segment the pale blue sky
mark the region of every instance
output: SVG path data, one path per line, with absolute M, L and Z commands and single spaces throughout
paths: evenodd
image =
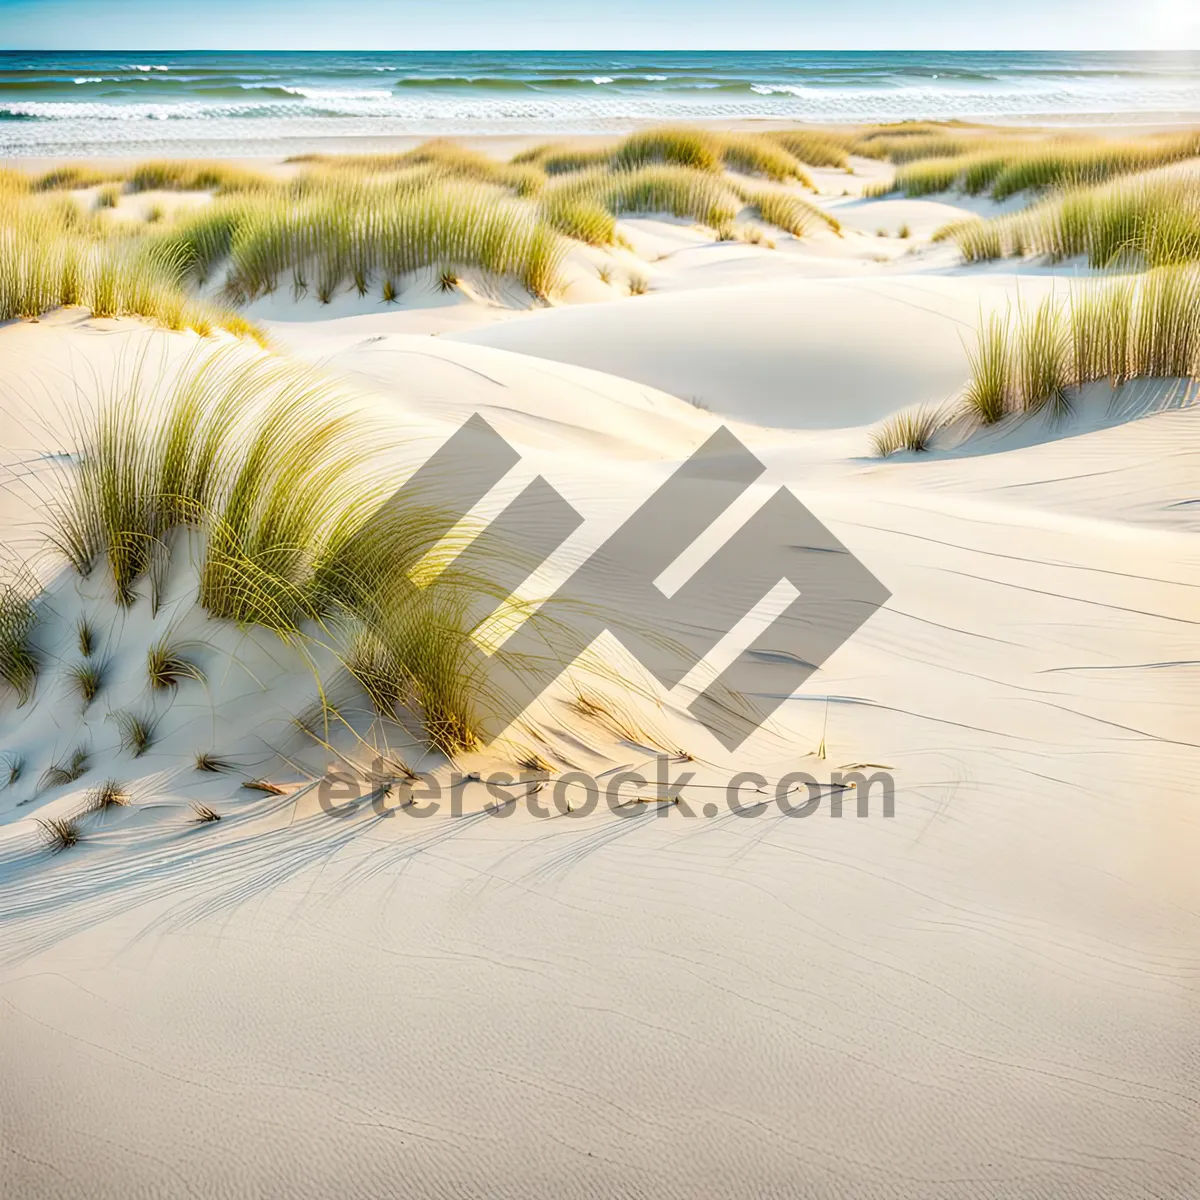
M 609 0 L 587 5 L 575 0 L 193 0 L 0 0 L 0 48 L 91 49 L 638 49 L 1184 49 L 1200 47 L 1200 0 L 738 0 Z

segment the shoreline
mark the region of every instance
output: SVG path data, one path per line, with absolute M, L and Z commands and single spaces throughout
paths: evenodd
M 158 51 L 0 52 L 0 152 L 7 157 L 266 157 L 315 150 L 387 151 L 411 138 L 500 139 L 534 137 L 545 139 L 617 136 L 652 125 L 681 124 L 736 130 L 806 127 L 838 129 L 910 121 L 976 123 L 999 127 L 1151 131 L 1200 123 L 1200 72 L 1191 52 L 782 50 L 370 51 Z
M 586 146 L 609 142 L 627 133 L 664 124 L 659 121 L 631 121 L 606 132 L 567 132 L 533 128 L 519 132 L 373 134 L 301 137 L 252 148 L 222 142 L 198 149 L 149 143 L 144 151 L 131 152 L 128 146 L 114 147 L 112 153 L 63 151 L 50 154 L 5 153 L 9 165 L 35 174 L 68 163 L 102 163 L 107 166 L 127 166 L 152 159 L 198 159 L 220 161 L 249 166 L 281 165 L 292 156 L 315 153 L 337 155 L 404 153 L 430 141 L 443 138 L 503 160 L 538 143 L 560 142 Z M 1127 113 L 1089 121 L 1074 117 L 1053 119 L 1048 113 L 1017 121 L 980 121 L 964 119 L 927 122 L 964 129 L 1013 128 L 1048 134 L 1089 134 L 1117 139 L 1180 132 L 1200 127 L 1200 110 L 1191 114 L 1175 114 L 1177 119 L 1138 123 Z M 843 133 L 871 127 L 872 122 L 808 122 L 770 117 L 732 120 L 695 120 L 670 123 L 723 132 L 767 132 L 790 129 Z M 913 122 L 926 123 L 926 118 L 912 117 Z

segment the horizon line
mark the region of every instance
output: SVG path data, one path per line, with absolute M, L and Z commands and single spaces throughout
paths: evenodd
M 988 47 L 895 47 L 849 48 L 831 47 L 751 48 L 723 49 L 715 47 L 601 47 L 594 49 L 555 47 L 526 47 L 519 49 L 495 46 L 453 47 L 432 46 L 388 49 L 357 47 L 297 48 L 288 47 L 138 46 L 49 47 L 45 46 L 0 46 L 0 53 L 288 53 L 317 55 L 335 53 L 386 54 L 452 53 L 564 53 L 585 55 L 622 53 L 793 54 L 822 53 L 855 54 L 903 53 L 922 54 L 997 53 L 1001 54 L 1082 53 L 1121 55 L 1140 54 L 1200 55 L 1200 44 L 1190 47 L 1141 47 L 1133 48 L 1048 46 L 1036 48 Z

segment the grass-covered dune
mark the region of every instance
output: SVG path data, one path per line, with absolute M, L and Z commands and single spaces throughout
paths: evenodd
M 0 320 L 22 318 L 34 320 L 54 308 L 79 305 L 88 308 L 94 316 L 109 317 L 129 312 L 145 316 L 171 329 L 192 329 L 205 335 L 221 327 L 237 335 L 262 336 L 254 326 L 225 304 L 200 297 L 186 285 L 193 263 L 179 240 L 155 228 L 152 233 L 108 220 L 104 207 L 89 213 L 69 197 L 39 194 L 25 177 L 11 171 L 0 174 Z
M 135 379 L 119 386 L 78 422 L 71 466 L 45 502 L 50 568 L 35 556 L 41 578 L 61 579 L 55 561 L 87 583 L 108 630 L 122 625 L 119 614 L 144 606 L 134 626 L 156 619 L 169 593 L 172 626 L 194 608 L 207 618 L 208 636 L 236 642 L 235 631 L 275 635 L 299 663 L 323 664 L 322 694 L 332 694 L 341 678 L 371 700 L 379 719 L 418 721 L 427 744 L 447 754 L 474 748 L 479 739 L 479 703 L 488 691 L 473 650 L 471 614 L 495 591 L 495 607 L 503 607 L 508 597 L 490 586 L 478 554 L 469 569 L 455 563 L 468 538 L 458 520 L 421 497 L 398 505 L 394 495 L 400 436 L 308 369 L 230 348 L 202 352 L 163 396 Z M 61 606 L 22 571 L 0 588 L 0 680 L 24 704 L 68 670 L 69 687 L 85 710 L 103 693 L 107 674 L 94 623 L 81 621 L 69 653 L 39 630 Z M 148 654 L 145 679 L 149 695 L 197 678 L 194 656 L 168 639 Z M 124 733 L 135 750 L 154 736 L 149 723 L 133 714 Z M 424 586 L 398 586 L 419 573 Z M 192 598 L 181 606 L 181 582 Z
M 892 136 L 887 140 L 888 152 L 880 155 L 900 164 L 893 179 L 875 186 L 876 196 L 899 191 L 911 198 L 956 190 L 972 195 L 989 195 L 998 201 L 1020 192 L 1092 185 L 1200 156 L 1200 133 L 1161 135 L 1131 140 L 1116 140 L 1099 137 L 1035 137 L 989 133 L 967 138 L 951 138 L 939 133 Z
M 981 322 L 971 360 L 972 376 L 963 396 L 966 414 L 988 426 L 1013 413 L 1068 412 L 1075 392 L 1091 383 L 1107 379 L 1115 388 L 1134 378 L 1194 378 L 1200 374 L 1200 179 L 1190 164 L 1086 186 L 1064 187 L 1021 211 L 998 217 L 958 221 L 935 232 L 934 240 L 953 240 L 968 263 L 1032 256 L 1053 263 L 1082 258 L 1090 268 L 1122 273 L 1071 283 L 1060 297 L 1050 296 L 1034 308 L 992 314 Z M 924 448 L 939 424 L 933 413 L 906 414 L 880 434 L 883 452 L 902 447 Z M 1187 143 L 1187 139 L 1152 139 L 1158 150 Z
M 218 328 L 258 336 L 236 307 L 285 286 L 327 302 L 345 288 L 395 301 L 405 276 L 430 269 L 450 287 L 464 270 L 520 285 L 533 298 L 548 299 L 563 287 L 562 266 L 573 241 L 608 247 L 620 243 L 616 221 L 626 214 L 666 214 L 696 222 L 724 241 L 742 236 L 735 222 L 741 213 L 800 238 L 819 228 L 838 229 L 837 221 L 798 193 L 813 183 L 800 153 L 822 164 L 845 163 L 845 151 L 826 135 L 801 132 L 785 135 L 719 134 L 680 127 L 642 131 L 600 149 L 537 147 L 505 162 L 441 139 L 400 154 L 328 156 L 306 155 L 290 160 L 290 175 L 202 161 L 151 161 L 128 168 L 66 164 L 36 176 L 9 169 L 0 174 L 0 319 L 35 318 L 57 307 L 81 305 L 97 316 L 140 314 L 174 329 L 191 328 L 203 334 Z M 129 198 L 147 192 L 187 192 L 205 202 L 172 207 L 154 203 L 132 218 Z
M 134 313 L 175 329 L 263 336 L 238 310 L 242 305 L 283 288 L 327 302 L 348 291 L 392 303 L 414 277 L 426 272 L 451 289 L 465 272 L 518 286 L 533 300 L 549 300 L 564 291 L 573 246 L 623 247 L 617 223 L 628 215 L 665 215 L 695 223 L 719 240 L 763 240 L 765 225 L 799 238 L 840 227 L 836 217 L 805 196 L 816 169 L 850 169 L 855 154 L 899 163 L 894 186 L 915 195 L 955 186 L 1000 196 L 1018 190 L 1096 182 L 1197 154 L 1197 135 L 1151 137 L 1130 143 L 915 121 L 838 133 L 801 129 L 739 134 L 672 126 L 643 130 L 610 143 L 536 145 L 506 162 L 442 139 L 397 154 L 297 156 L 282 173 L 205 161 L 149 161 L 129 167 L 65 164 L 40 174 L 0 171 L 0 319 L 35 318 L 60 306 L 82 306 L 98 317 Z M 1008 223 L 967 223 L 952 231 L 969 259 L 1032 251 L 1063 257 L 1083 253 L 1102 264 L 1133 247 L 1151 264 L 1190 258 L 1197 239 L 1195 204 L 1184 184 L 1116 184 L 1102 194 L 1077 188 Z M 186 203 L 163 203 L 169 192 L 186 194 Z M 161 198 L 138 206 L 134 198 L 147 192 Z
M 1159 174 L 1143 178 L 1122 180 L 1096 187 L 1070 189 L 1049 197 L 1026 210 L 1005 217 L 956 223 L 938 232 L 937 238 L 954 240 L 968 262 L 1041 254 L 1053 262 L 1083 256 L 1092 267 L 1105 268 L 1120 264 L 1154 266 L 1200 260 L 1200 175 Z
M 957 400 L 938 407 L 919 406 L 901 411 L 880 424 L 871 435 L 873 452 L 882 457 L 901 449 L 927 451 L 939 429 L 962 417 L 972 426 L 993 426 L 1006 418 L 1044 413 L 1055 420 L 1067 417 L 1084 387 L 1105 380 L 1115 390 L 1135 379 L 1193 380 L 1200 376 L 1200 267 L 1189 264 L 1158 267 L 1142 273 L 1073 282 L 1059 296 L 1052 293 L 1035 305 L 1017 304 L 982 318 L 969 354 L 970 377 Z
M 806 165 L 827 165 L 831 157 L 840 165 L 845 165 L 845 155 L 831 142 L 826 143 L 816 134 L 810 142 L 798 137 L 790 140 L 774 135 L 721 133 L 685 127 L 667 127 L 636 132 L 611 146 L 577 148 L 559 144 L 545 144 L 519 153 L 512 162 L 537 167 L 549 175 L 566 174 L 599 166 L 624 171 L 662 162 L 712 173 L 726 169 L 779 181 L 794 180 L 812 186 Z M 801 151 L 807 151 L 811 157 L 805 158 Z
M 36 176 L 11 169 L 0 172 L 0 319 L 34 318 L 61 306 L 80 306 L 100 317 L 137 313 L 169 328 L 264 337 L 240 309 L 278 291 L 327 303 L 348 292 L 390 304 L 417 278 L 452 290 L 465 272 L 522 289 L 532 301 L 560 296 L 579 263 L 607 283 L 612 265 L 594 266 L 597 254 L 633 254 L 619 223 L 632 215 L 667 216 L 692 223 L 716 240 L 762 240 L 766 225 L 799 237 L 840 228 L 835 214 L 805 195 L 817 169 L 848 169 L 855 155 L 896 162 L 899 187 L 920 192 L 954 186 L 1001 196 L 1015 190 L 1050 189 L 1052 193 L 1018 214 L 948 225 L 936 237 L 954 239 L 968 261 L 1033 254 L 1057 261 L 1083 255 L 1095 267 L 1140 270 L 1200 260 L 1200 202 L 1185 158 L 1197 155 L 1198 135 L 1151 136 L 1133 141 L 917 122 L 838 132 L 797 129 L 748 134 L 671 127 L 643 130 L 608 143 L 534 145 L 506 162 L 442 139 L 399 154 L 300 156 L 274 172 L 200 161 L 153 161 L 122 168 L 67 164 Z M 1002 387 L 981 384 L 989 369 L 976 370 L 979 415 L 1035 406 L 1094 376 L 1095 353 L 1080 349 L 1095 333 L 1080 333 L 1080 323 L 1100 321 L 1082 301 L 1060 314 L 1019 321 L 1005 337 L 1006 378 Z M 1171 367 L 1173 374 L 1193 371 L 1188 338 L 1160 332 L 1186 325 L 1187 314 L 1167 310 L 1194 302 L 1186 273 L 1147 279 L 1132 289 L 1130 331 L 1108 336 L 1117 377 Z M 1043 384 L 1034 384 L 1032 363 L 1038 338 L 1066 364 L 1043 363 Z M 627 262 L 621 268 L 633 295 L 649 285 Z M 1116 282 L 1112 312 L 1126 302 Z M 979 364 L 998 361 L 981 348 Z M 587 246 L 593 259 L 571 257 Z
M 1105 378 L 1117 386 L 1135 378 L 1182 378 L 1200 375 L 1200 269 L 1190 266 L 1155 268 L 1144 275 L 1075 283 L 1064 298 L 1049 297 L 1032 310 L 1018 310 L 1015 316 L 995 314 L 982 326 L 972 358 L 973 376 L 965 394 L 967 409 L 987 425 L 1014 411 L 1067 410 L 1073 390 Z

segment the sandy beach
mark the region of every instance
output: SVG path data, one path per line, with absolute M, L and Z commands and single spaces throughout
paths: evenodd
M 239 304 L 268 344 L 66 307 L 0 325 L 0 520 L 7 557 L 37 574 L 41 673 L 30 695 L 0 698 L 0 749 L 22 768 L 0 788 L 0 1191 L 16 1200 L 45 1196 L 798 1197 L 1183 1200 L 1200 1192 L 1200 820 L 1195 779 L 1200 775 L 1200 388 L 1193 377 L 1104 378 L 1072 390 L 1069 408 L 1011 413 L 986 426 L 960 415 L 986 319 L 1068 300 L 1072 287 L 1109 276 L 1079 255 L 967 262 L 946 225 L 1022 214 L 1039 196 L 887 191 L 901 164 L 851 153 L 847 168 L 809 165 L 810 184 L 753 182 L 801 198 L 833 219 L 796 237 L 745 211 L 725 241 L 700 221 L 663 212 L 619 212 L 611 245 L 571 241 L 549 300 L 476 270 L 413 272 L 389 304 L 344 282 L 327 302 L 285 284 Z M 781 487 L 791 491 L 891 595 L 743 744 L 730 751 L 688 710 L 698 685 L 659 686 L 606 633 L 590 650 L 603 669 L 560 678 L 531 717 L 549 774 L 690 773 L 679 805 L 646 790 L 620 814 L 500 802 L 484 780 L 514 762 L 520 738 L 439 754 L 411 729 L 404 762 L 439 779 L 448 803 L 430 817 L 364 793 L 331 815 L 320 785 L 366 746 L 360 734 L 314 736 L 332 649 L 208 615 L 197 601 L 199 550 L 179 540 L 160 590 L 141 580 L 123 605 L 104 567 L 82 578 L 45 546 L 55 504 L 78 470 L 79 434 L 111 395 L 136 395 L 140 423 L 162 419 L 174 385 L 214 353 L 227 371 L 269 363 L 320 382 L 401 478 L 478 413 L 514 450 L 517 466 L 474 512 L 485 523 L 539 476 L 581 516 L 533 590 L 553 588 L 722 427 L 766 468 L 674 578 L 677 588 Z M 738 772 L 776 781 L 795 772 L 885 772 L 895 783 L 893 815 L 862 785 L 800 820 L 767 803 L 704 812 Z M 103 219 L 140 226 L 152 206 L 167 225 L 220 202 L 209 190 L 125 190 Z M 928 446 L 880 454 L 876 437 L 891 417 L 920 409 L 940 414 Z M 146 659 L 169 636 L 196 671 L 154 691 Z M 541 139 L 531 136 L 463 140 L 503 164 Z M 79 819 L 77 845 L 47 846 L 44 822 Z M 302 168 L 260 155 L 230 161 L 285 180 Z M 119 714 L 154 711 L 142 750 Z M 45 775 L 83 747 L 89 761 L 73 779 Z M 77 666 L 104 664 L 82 705 Z M 67 191 L 91 211 L 104 183 Z M 120 780 L 122 799 L 95 801 L 104 780 Z M 1154 169 L 1187 180 L 1197 159 Z M 219 755 L 227 770 L 196 769 L 201 751 Z M 17 163 L 32 178 L 65 160 Z

